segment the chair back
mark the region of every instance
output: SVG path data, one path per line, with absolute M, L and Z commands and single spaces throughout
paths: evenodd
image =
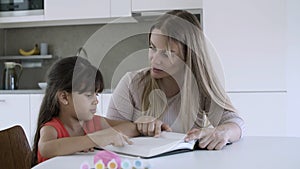
M 23 129 L 22 127 L 17 125 L 7 129 L 0 131 L 0 160 L 1 168 L 3 167 L 6 169 L 30 169 L 31 167 L 31 149 Z

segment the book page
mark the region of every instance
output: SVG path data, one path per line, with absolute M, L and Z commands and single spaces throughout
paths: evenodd
M 179 149 L 188 149 L 192 150 L 195 142 L 194 141 L 186 143 L 184 141 L 185 134 L 169 132 L 162 132 L 160 136 L 161 137 L 154 138 L 156 137 L 138 137 L 132 138 L 133 144 L 131 145 L 126 145 L 123 147 L 115 147 L 111 145 L 107 146 L 104 147 L 104 149 L 128 155 L 143 157 L 149 157 L 158 155 L 167 152 Z

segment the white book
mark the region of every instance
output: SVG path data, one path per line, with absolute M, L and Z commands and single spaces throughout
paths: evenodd
M 137 137 L 131 138 L 131 141 L 133 141 L 133 145 L 126 145 L 123 147 L 117 147 L 110 145 L 104 147 L 104 149 L 118 153 L 126 155 L 134 156 L 144 158 L 150 158 L 160 156 L 173 154 L 182 152 L 191 151 L 193 150 L 196 140 L 191 141 L 189 142 L 185 142 L 184 139 L 186 135 L 181 133 L 167 132 L 162 132 L 160 136 L 158 137 Z

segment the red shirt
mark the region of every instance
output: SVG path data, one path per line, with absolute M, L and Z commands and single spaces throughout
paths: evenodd
M 66 137 L 70 137 L 69 133 L 68 132 L 65 128 L 62 122 L 57 118 L 52 118 L 52 120 L 44 124 L 43 126 L 51 126 L 55 128 L 57 132 L 57 139 Z M 94 132 L 100 130 L 101 130 L 101 117 L 99 116 L 94 116 L 92 120 L 87 121 L 83 124 L 83 128 L 85 132 L 85 134 Z M 38 159 L 38 163 L 40 163 L 47 160 L 49 158 L 46 158 L 42 157 L 39 151 L 37 153 Z

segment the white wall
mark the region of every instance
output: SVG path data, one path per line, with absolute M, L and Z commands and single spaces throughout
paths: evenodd
M 289 136 L 300 136 L 298 119 L 300 119 L 300 113 L 298 113 L 296 106 L 300 103 L 296 97 L 300 95 L 299 88 L 300 79 L 299 81 L 300 63 L 299 50 L 300 39 L 299 34 L 300 28 L 299 24 L 300 4 L 299 0 L 229 0 L 225 1 L 213 0 L 203 0 L 204 16 L 204 29 L 207 36 L 215 47 L 223 65 L 225 76 L 225 87 L 234 104 L 240 111 L 248 125 L 248 135 Z
M 288 100 L 287 117 L 288 131 L 288 135 L 293 136 L 300 136 L 300 112 L 299 108 L 300 102 L 299 96 L 300 98 L 300 0 L 287 0 L 287 65 L 288 63 L 287 72 L 287 78 Z
M 206 35 L 212 42 L 221 58 L 224 68 L 226 80 L 226 86 L 227 91 L 286 91 L 286 84 L 284 79 L 286 73 L 284 68 L 285 66 L 285 32 L 286 27 L 285 6 L 285 0 L 228 0 L 224 1 L 214 0 L 207 0 L 203 2 L 204 10 L 204 27 Z

